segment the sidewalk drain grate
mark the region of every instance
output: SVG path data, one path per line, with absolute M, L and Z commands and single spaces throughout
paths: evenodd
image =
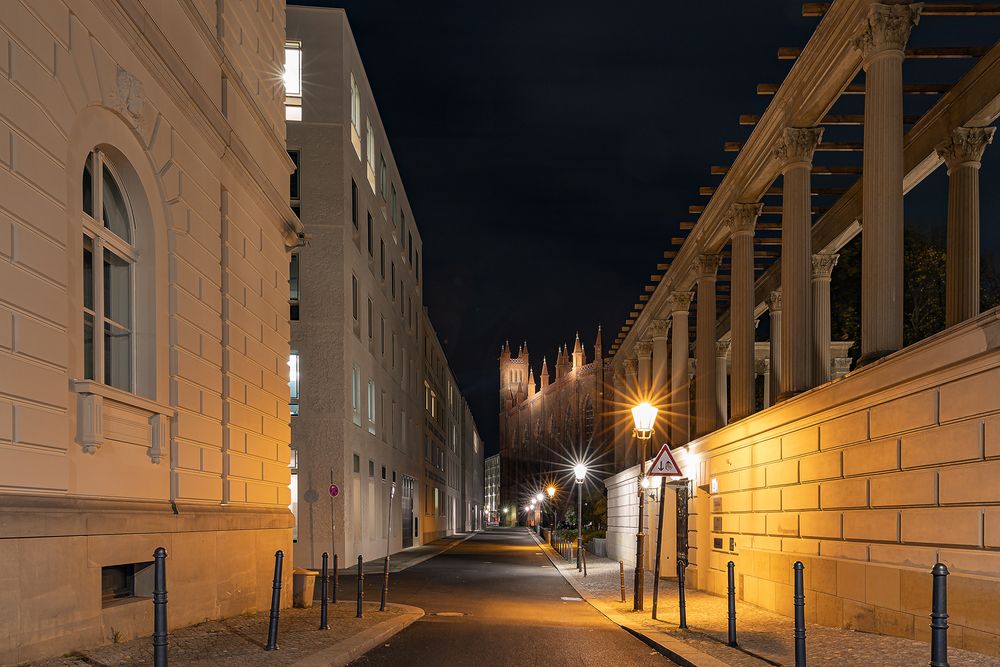
M 435 616 L 448 617 L 458 617 L 465 616 L 465 613 L 461 612 L 445 611 L 443 612 L 438 612 L 434 613 Z

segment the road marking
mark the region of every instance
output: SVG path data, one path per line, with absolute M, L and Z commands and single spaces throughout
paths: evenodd
M 579 597 L 575 597 L 561 596 L 560 600 L 567 601 L 584 601 Z
M 446 611 L 444 612 L 438 612 L 434 613 L 435 616 L 450 617 L 460 617 L 466 614 L 462 612 L 450 612 Z

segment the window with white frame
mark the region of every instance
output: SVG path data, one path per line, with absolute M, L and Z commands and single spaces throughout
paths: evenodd
M 102 150 L 94 150 L 87 158 L 83 175 L 83 263 L 84 377 L 130 392 L 134 391 L 134 306 L 133 301 L 134 267 L 138 257 L 134 242 L 134 221 L 126 194 Z
M 287 121 L 302 121 L 302 44 L 298 41 L 285 41 L 285 66 L 283 76 L 285 91 L 285 117 Z
M 361 160 L 360 123 L 361 107 L 360 94 L 357 81 L 353 73 L 350 74 L 350 89 L 351 101 L 350 108 L 351 116 L 350 120 L 351 126 L 351 137 L 358 159 Z
M 367 163 L 366 167 L 368 180 L 373 193 L 376 192 L 375 165 L 375 157 L 376 153 L 375 146 L 375 133 L 371 122 L 370 117 L 366 116 L 366 122 L 367 132 L 366 141 Z
M 368 384 L 368 429 L 371 434 L 375 434 L 376 430 L 376 389 L 374 380 L 370 380 Z
M 294 416 L 299 414 L 299 397 L 300 393 L 299 380 L 299 353 L 291 353 L 288 361 L 289 375 L 290 402 L 289 402 L 290 414 Z
M 352 378 L 351 393 L 353 422 L 359 426 L 361 425 L 360 404 L 360 393 L 361 389 L 360 380 L 360 369 L 355 365 L 352 369 Z

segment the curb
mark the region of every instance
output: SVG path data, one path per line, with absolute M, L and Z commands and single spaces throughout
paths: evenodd
M 469 533 L 461 539 L 450 544 L 440 551 L 420 557 L 402 566 L 396 566 L 392 560 L 392 557 L 399 554 L 390 554 L 390 574 L 395 574 L 406 570 L 442 554 L 458 546 L 481 532 L 477 530 Z M 377 566 L 377 569 L 373 570 L 372 574 L 382 574 L 382 562 L 380 559 L 364 563 L 366 566 L 370 565 Z M 347 568 L 340 568 L 339 573 L 344 574 L 356 574 L 357 567 L 356 563 Z M 365 576 L 369 574 L 368 568 L 365 568 Z
M 573 578 L 564 573 L 553 557 L 554 552 L 550 546 L 529 530 L 532 537 L 557 571 L 584 600 L 613 623 L 674 662 L 685 667 L 726 667 L 727 663 L 692 647 L 664 633 L 654 633 L 643 627 L 634 623 L 627 616 L 608 608 L 577 585 Z
M 317 652 L 293 663 L 293 667 L 341 667 L 347 665 L 403 630 L 424 616 L 424 611 L 417 607 L 395 603 L 387 603 L 387 607 L 402 609 L 402 614 L 380 623 L 336 644 L 331 647 Z

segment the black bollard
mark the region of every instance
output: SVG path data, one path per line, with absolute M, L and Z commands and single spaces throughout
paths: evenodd
M 804 566 L 801 561 L 796 561 L 793 566 L 794 570 L 794 593 L 793 597 L 794 613 L 794 633 L 795 667 L 805 667 L 807 663 L 806 658 L 806 633 L 804 615 L 804 595 L 803 574 Z
M 733 561 L 729 561 L 727 565 L 728 571 L 728 645 L 732 647 L 737 647 L 736 631 L 735 576 L 735 565 Z
M 680 557 L 677 561 L 678 581 L 679 624 L 680 629 L 687 629 L 686 618 L 685 580 L 685 563 Z
M 380 611 L 385 611 L 385 608 L 387 595 L 389 580 L 389 558 L 387 555 L 384 559 L 384 571 L 383 586 L 381 592 Z
M 337 601 L 338 577 L 338 557 L 336 553 L 333 556 L 333 569 L 331 579 L 331 601 L 336 604 Z
M 322 558 L 321 587 L 321 605 L 320 630 L 329 630 L 328 617 L 328 553 L 323 551 Z
M 154 583 L 153 596 L 154 616 L 153 649 L 154 667 L 167 667 L 168 661 L 167 651 L 168 643 L 167 616 L 167 603 L 165 561 L 167 553 L 164 547 L 157 547 L 154 552 Z
M 947 636 L 948 629 L 947 596 L 947 578 L 949 571 L 943 563 L 937 563 L 932 570 L 933 579 L 931 621 L 930 625 L 931 631 L 931 667 L 948 667 Z
M 275 565 L 268 633 L 267 642 L 265 650 L 269 651 L 278 649 L 277 641 L 281 590 L 281 580 L 283 556 L 283 552 L 279 549 L 275 554 Z
M 620 577 L 621 601 L 623 604 L 626 600 L 625 585 L 624 566 L 623 561 L 619 560 L 620 570 Z
M 357 610 L 356 614 L 357 618 L 363 618 L 363 610 L 362 606 L 363 600 L 363 558 L 360 554 L 358 558 L 357 593 Z

